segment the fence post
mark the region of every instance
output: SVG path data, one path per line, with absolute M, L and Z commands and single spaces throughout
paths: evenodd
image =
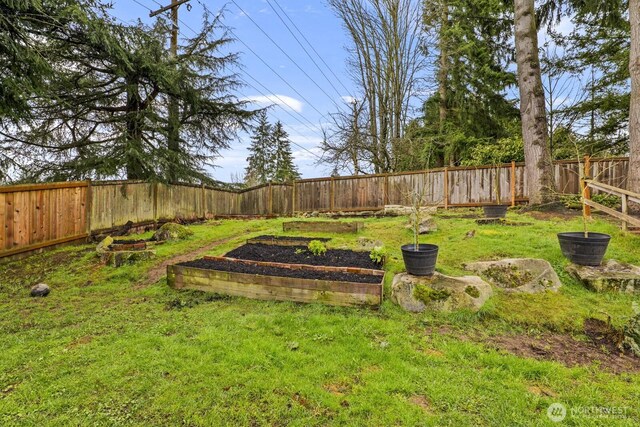
M 511 206 L 513 207 L 515 206 L 516 198 L 516 189 L 515 185 L 516 175 L 516 170 L 515 161 L 512 161 L 511 164 L 510 184 L 511 194 Z
M 583 180 L 590 179 L 591 169 L 590 156 L 584 156 L 584 173 Z M 586 182 L 583 182 L 584 187 L 583 188 L 583 197 L 587 200 L 591 200 L 591 193 L 589 188 Z M 591 216 L 591 207 L 585 204 L 584 211 L 585 215 Z
M 87 179 L 87 183 L 85 199 L 85 211 L 86 233 L 90 236 L 91 234 L 91 227 L 92 205 L 92 184 L 91 179 Z
M 333 176 L 331 176 L 330 179 L 330 184 L 329 207 L 329 211 L 333 212 L 335 205 L 335 181 Z
M 269 184 L 268 203 L 268 211 L 269 215 L 272 215 L 273 213 L 273 196 L 272 183 L 270 180 Z
M 202 206 L 203 218 L 206 219 L 207 219 L 207 213 L 206 198 L 206 194 L 205 185 L 206 184 L 202 183 Z
M 622 213 L 626 215 L 628 215 L 628 197 L 625 193 L 621 195 L 622 207 Z M 628 223 L 624 220 L 622 223 L 622 229 L 625 233 L 626 232 L 628 228 Z
M 385 175 L 384 188 L 384 201 L 383 203 L 385 206 L 389 204 L 389 174 Z
M 446 166 L 444 169 L 444 175 L 443 179 L 444 185 L 444 208 L 448 210 L 449 199 L 449 195 L 448 174 L 448 169 Z
M 154 222 L 157 222 L 158 218 L 158 182 L 152 183 L 153 187 L 153 216 Z
M 296 180 L 293 181 L 292 196 L 292 205 L 291 214 L 293 218 L 295 216 L 295 212 L 296 194 Z

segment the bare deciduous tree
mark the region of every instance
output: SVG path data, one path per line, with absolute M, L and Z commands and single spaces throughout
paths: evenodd
M 368 113 L 368 132 L 373 139 L 374 148 L 372 152 L 371 163 L 375 172 L 386 172 L 394 170 L 395 165 L 392 154 L 394 143 L 402 138 L 410 101 L 417 91 L 420 72 L 425 67 L 425 59 L 420 50 L 422 30 L 421 25 L 421 7 L 420 2 L 409 0 L 329 0 L 330 5 L 342 21 L 351 39 L 351 55 L 350 64 L 354 79 L 363 93 L 365 108 Z

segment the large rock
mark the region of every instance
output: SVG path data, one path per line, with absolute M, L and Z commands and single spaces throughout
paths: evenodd
M 493 292 L 491 286 L 479 277 L 473 276 L 451 277 L 435 272 L 433 276 L 425 277 L 411 275 L 407 273 L 401 273 L 394 276 L 392 287 L 392 300 L 409 312 L 422 312 L 426 310 L 443 311 L 447 312 L 459 309 L 469 309 L 475 311 L 479 310 Z
M 114 240 L 111 236 L 107 236 L 101 241 L 100 241 L 96 247 L 96 252 L 100 255 L 109 251 L 110 246 L 113 244 Z
M 640 267 L 628 264 L 618 262 L 614 260 L 609 260 L 602 265 L 595 267 L 570 264 L 566 267 L 566 271 L 579 280 L 590 289 L 597 292 L 616 291 L 614 292 L 636 293 L 640 293 Z
M 359 246 L 363 249 L 370 251 L 377 247 L 381 247 L 385 245 L 382 241 L 373 239 L 366 237 L 358 237 L 357 241 Z
M 430 216 L 421 220 L 420 224 L 418 226 L 418 230 L 419 234 L 425 234 L 437 231 L 437 226 L 435 221 Z M 410 216 L 410 222 L 405 228 L 409 229 L 413 229 L 413 213 Z
M 549 291 L 557 292 L 562 284 L 557 274 L 549 262 L 543 259 L 521 258 L 513 258 L 494 261 L 472 262 L 464 265 L 465 269 L 471 271 L 481 274 L 489 279 L 490 283 L 503 288 L 505 292 L 514 293 L 537 293 Z
M 182 240 L 186 239 L 194 233 L 186 227 L 182 225 L 175 223 L 165 223 L 153 235 L 152 239 L 158 241 L 169 241 Z
M 113 267 L 118 267 L 129 264 L 133 264 L 139 261 L 147 260 L 155 257 L 155 251 L 151 250 L 139 250 L 137 251 L 116 251 L 106 252 L 101 255 L 101 259 L 104 264 Z
M 410 215 L 412 212 L 412 206 L 394 205 L 385 205 L 383 211 L 385 216 L 401 216 Z M 421 206 L 420 211 L 424 214 L 433 214 L 437 212 L 437 207 L 433 206 Z
M 31 288 L 30 295 L 33 297 L 46 297 L 50 292 L 50 288 L 47 284 L 41 283 L 35 285 Z

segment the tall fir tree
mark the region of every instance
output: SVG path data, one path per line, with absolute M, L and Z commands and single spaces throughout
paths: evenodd
M 269 123 L 266 111 L 262 110 L 258 115 L 258 123 L 251 138 L 251 145 L 249 148 L 250 155 L 247 159 L 248 165 L 245 170 L 245 185 L 252 186 L 266 183 L 272 178 L 275 168 L 275 149 L 272 137 L 272 125 Z
M 284 129 L 282 123 L 278 120 L 273 129 L 272 135 L 273 146 L 275 147 L 274 158 L 274 166 L 275 168 L 272 179 L 275 182 L 288 182 L 300 178 L 300 174 L 293 162 L 292 152 L 288 134 Z

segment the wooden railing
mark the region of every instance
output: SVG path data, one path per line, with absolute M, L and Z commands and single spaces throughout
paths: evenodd
M 584 181 L 587 189 L 591 188 L 592 189 L 608 193 L 617 196 L 621 197 L 621 212 L 596 202 L 590 199 L 590 193 L 585 191 L 584 203 L 588 206 L 606 213 L 622 221 L 622 227 L 623 231 L 627 231 L 629 224 L 640 228 L 640 219 L 628 214 L 628 203 L 632 202 L 640 204 L 640 194 L 632 192 L 628 190 L 616 187 L 603 183 L 598 182 L 591 179 L 585 179 Z

